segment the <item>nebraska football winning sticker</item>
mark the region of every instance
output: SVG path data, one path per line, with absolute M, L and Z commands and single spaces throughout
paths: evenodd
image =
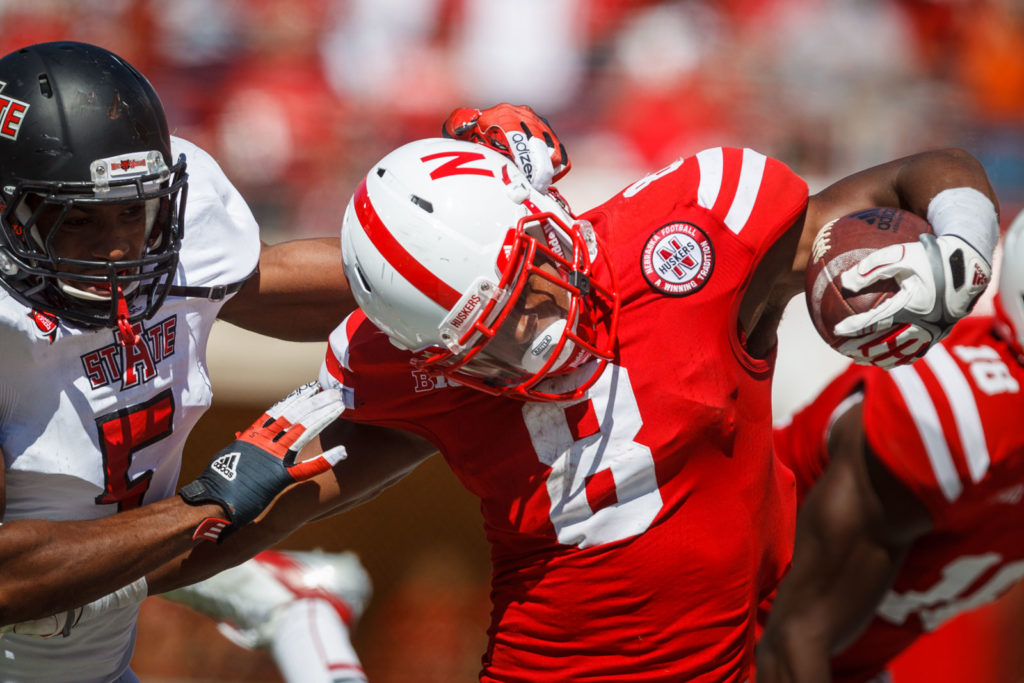
M 713 269 L 714 255 L 711 241 L 699 227 L 687 222 L 677 222 L 664 225 L 649 237 L 642 253 L 642 267 L 645 278 L 652 287 L 664 293 L 675 296 L 684 296 L 696 292 L 707 282 Z

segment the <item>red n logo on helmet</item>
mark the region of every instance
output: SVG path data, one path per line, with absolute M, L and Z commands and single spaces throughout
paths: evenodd
M 481 175 L 489 177 L 495 177 L 493 172 L 489 169 L 474 168 L 465 166 L 465 164 L 486 159 L 484 155 L 476 152 L 454 151 L 436 153 L 422 157 L 421 161 L 426 162 L 441 158 L 450 158 L 450 160 L 442 164 L 429 174 L 432 180 L 436 180 L 444 177 L 456 175 Z

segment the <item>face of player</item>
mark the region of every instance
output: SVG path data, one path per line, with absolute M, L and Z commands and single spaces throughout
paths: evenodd
M 50 246 L 53 254 L 63 259 L 102 262 L 137 260 L 142 256 L 152 222 L 151 212 L 147 212 L 146 201 L 103 205 L 74 205 L 61 220 L 61 205 L 45 206 L 35 225 L 39 238 L 44 244 L 51 238 Z M 69 264 L 60 268 L 63 272 L 86 275 L 105 275 L 106 271 L 92 266 Z M 110 284 L 97 282 L 75 285 L 79 289 L 98 296 L 110 296 Z
M 538 271 L 531 273 L 523 291 L 515 302 L 511 304 L 512 309 L 495 336 L 482 350 L 477 363 L 486 361 L 491 372 L 497 371 L 498 376 L 508 378 L 522 378 L 524 370 L 531 374 L 539 370 L 550 356 L 562 336 L 570 307 L 571 293 L 565 286 L 544 276 L 548 275 L 557 280 L 557 269 L 552 263 L 540 263 Z M 565 355 L 565 346 L 560 355 Z

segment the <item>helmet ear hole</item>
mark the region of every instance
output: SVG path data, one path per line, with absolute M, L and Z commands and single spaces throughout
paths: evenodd
M 412 195 L 411 200 L 413 204 L 419 207 L 428 213 L 433 213 L 434 209 L 431 202 L 423 198 L 416 195 Z
M 359 285 L 368 295 L 373 293 L 373 288 L 372 288 L 361 267 L 357 266 L 355 270 Z

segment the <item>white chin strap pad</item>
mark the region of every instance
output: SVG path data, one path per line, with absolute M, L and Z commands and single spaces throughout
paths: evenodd
M 566 327 L 566 322 L 563 318 L 552 323 L 535 336 L 529 347 L 523 356 L 520 365 L 527 373 L 535 374 L 544 366 L 563 335 Z M 567 341 L 563 348 L 559 358 L 550 368 L 557 369 L 571 357 L 574 347 L 573 342 Z
M 88 291 L 75 286 L 62 279 L 58 279 L 59 287 L 64 294 L 83 300 L 99 302 L 107 302 L 111 300 L 113 294 L 102 294 Z M 122 295 L 126 296 L 134 291 L 138 287 L 139 282 L 133 280 L 127 287 L 122 289 Z

